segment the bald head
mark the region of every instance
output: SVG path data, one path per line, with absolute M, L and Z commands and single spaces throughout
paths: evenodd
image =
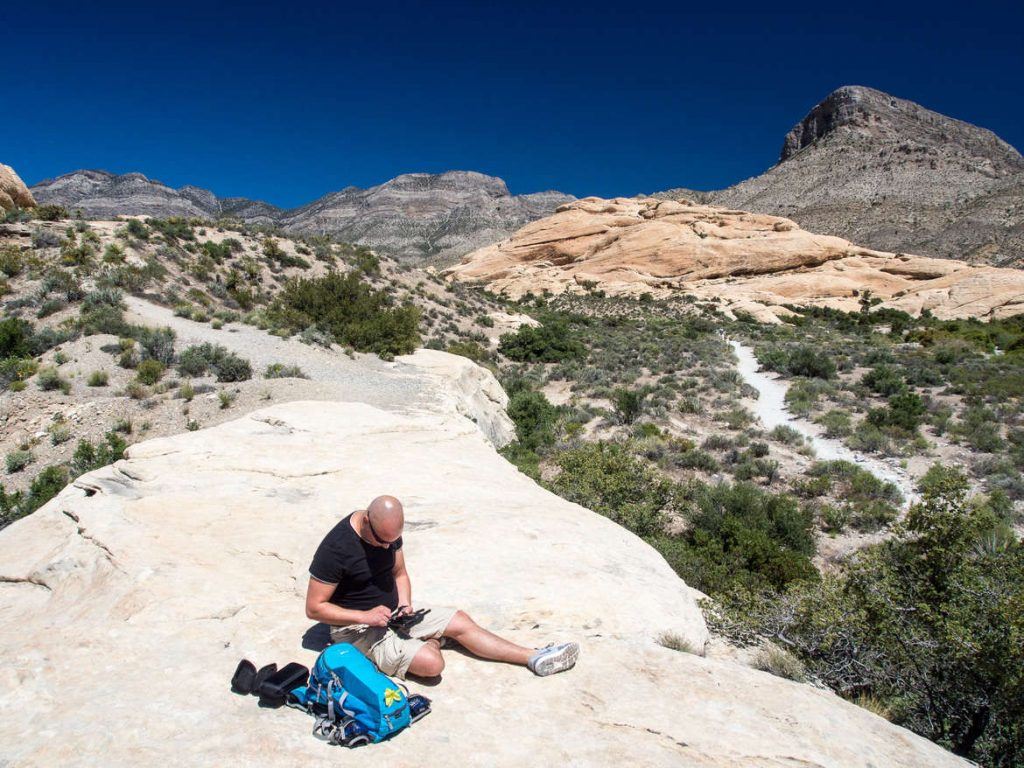
M 372 500 L 367 508 L 368 516 L 375 532 L 382 538 L 391 542 L 401 536 L 404 525 L 404 512 L 401 502 L 395 497 L 388 495 L 381 495 Z

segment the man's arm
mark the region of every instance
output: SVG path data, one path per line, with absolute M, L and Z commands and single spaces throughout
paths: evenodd
M 397 588 L 399 597 L 399 607 L 406 606 L 408 610 L 412 610 L 411 582 L 406 567 L 403 548 L 396 551 L 393 573 Z
M 385 606 L 381 605 L 367 611 L 363 611 L 343 608 L 330 602 L 337 585 L 325 583 L 311 577 L 307 588 L 306 605 L 307 618 L 334 626 L 344 626 L 354 624 L 364 624 L 376 627 L 388 626 L 391 610 Z

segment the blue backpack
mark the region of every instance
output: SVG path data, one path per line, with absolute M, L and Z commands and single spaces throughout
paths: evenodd
M 347 643 L 340 643 L 329 646 L 321 653 L 310 672 L 307 685 L 293 689 L 289 698 L 292 705 L 304 708 L 318 719 L 313 733 L 333 744 L 352 746 L 379 742 L 393 735 L 428 713 L 430 709 L 429 699 L 419 695 L 408 696 L 402 686 L 377 670 L 374 664 L 355 647 Z

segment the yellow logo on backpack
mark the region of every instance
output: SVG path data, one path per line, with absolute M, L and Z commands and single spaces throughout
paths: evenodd
M 390 688 L 386 688 L 384 692 L 384 705 L 389 707 L 393 704 L 401 701 L 403 697 L 402 692 L 398 689 Z

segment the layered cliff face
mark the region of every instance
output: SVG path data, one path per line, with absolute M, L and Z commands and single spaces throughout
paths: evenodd
M 831 694 L 740 666 L 663 648 L 654 641 L 661 632 L 676 632 L 699 651 L 708 635 L 693 595 L 651 548 L 610 521 L 542 490 L 497 455 L 474 423 L 446 411 L 409 413 L 352 403 L 281 404 L 210 429 L 136 444 L 118 464 L 84 476 L 43 508 L 0 532 L 0 637 L 6 681 L 0 692 L 0 756 L 12 765 L 180 763 L 290 765 L 338 756 L 309 733 L 312 721 L 299 711 L 266 711 L 227 690 L 237 660 L 312 663 L 321 636 L 302 613 L 308 561 L 321 537 L 340 517 L 382 491 L 397 494 L 407 505 L 405 548 L 417 601 L 460 606 L 483 623 L 526 645 L 573 637 L 582 644 L 582 660 L 570 673 L 540 680 L 521 668 L 481 662 L 449 649 L 443 681 L 436 687 L 411 686 L 434 699 L 434 713 L 393 740 L 373 747 L 376 758 L 390 765 L 422 765 L 424 760 L 462 765 L 609 764 L 736 766 L 774 765 L 933 766 L 967 765 L 937 746 Z
M 526 226 L 509 239 L 474 252 L 446 273 L 455 279 L 486 283 L 491 290 L 519 297 L 527 293 L 581 291 L 598 285 L 610 294 L 652 294 L 663 297 L 679 292 L 722 302 L 727 309 L 742 310 L 768 322 L 787 312 L 782 305 L 819 305 L 855 311 L 865 290 L 884 301 L 885 305 L 916 314 L 926 308 L 939 317 L 1000 317 L 1024 311 L 1024 271 L 973 266 L 955 261 L 873 251 L 840 238 L 810 233 L 784 218 L 679 201 L 589 198 L 562 206 L 555 215 Z
M 35 184 L 32 189 L 39 202 L 61 205 L 70 210 L 80 210 L 86 217 L 100 219 L 122 216 L 182 217 L 215 218 L 230 216 L 239 218 L 248 223 L 273 223 L 280 210 L 266 203 L 239 198 L 227 198 L 220 201 L 211 191 L 189 185 L 176 189 L 138 173 L 116 174 L 98 170 L 80 170 Z
M 450 262 L 472 250 L 502 238 L 529 222 L 549 214 L 573 197 L 556 192 L 512 196 L 501 179 L 474 172 L 452 171 L 440 174 L 406 174 L 369 189 L 351 187 L 329 195 L 285 215 L 280 224 L 290 231 L 305 234 L 329 233 L 347 241 L 360 243 L 396 257 L 416 261 Z
M 175 189 L 137 173 L 118 175 L 87 169 L 36 184 L 33 189 L 40 202 L 59 204 L 95 219 L 127 215 L 162 217 L 237 218 L 248 224 L 274 225 L 296 234 L 330 234 L 343 241 L 366 245 L 380 252 L 409 262 L 450 262 L 472 250 L 502 238 L 527 223 L 547 215 L 573 197 L 555 191 L 512 196 L 501 179 L 479 173 L 454 171 L 438 174 L 406 174 L 369 189 L 349 187 L 287 212 L 267 203 L 243 198 L 218 198 L 211 192 L 191 185 Z
M 36 203 L 31 193 L 11 166 L 0 164 L 0 210 L 10 210 L 16 207 L 23 208 L 33 207 Z
M 870 88 L 849 85 L 835 91 L 813 108 L 785 137 L 778 164 L 762 174 L 724 190 L 699 194 L 700 201 L 789 217 L 808 230 L 837 235 L 880 250 L 910 252 L 998 265 L 1015 265 L 1024 260 L 1024 159 L 1014 148 L 986 129 L 930 111 L 919 105 Z M 686 190 L 677 190 L 668 195 L 696 199 Z

